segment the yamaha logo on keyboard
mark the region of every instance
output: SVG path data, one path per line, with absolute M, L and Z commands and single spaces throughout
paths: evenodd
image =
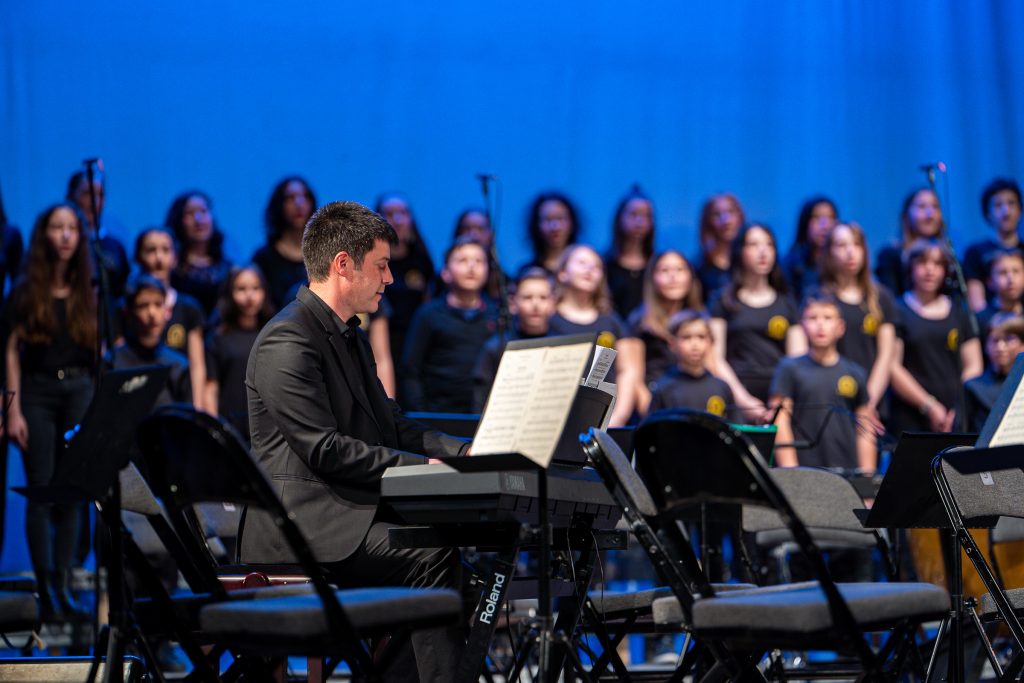
M 510 473 L 503 473 L 506 490 L 516 492 L 526 492 L 526 482 L 525 478 L 522 474 Z

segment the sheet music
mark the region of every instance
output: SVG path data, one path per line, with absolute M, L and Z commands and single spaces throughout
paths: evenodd
M 977 444 L 978 447 L 991 447 L 1024 444 L 1024 383 L 1020 380 L 1024 372 L 1024 354 L 1020 354 L 1004 383 L 1001 393 L 986 421 Z
M 1024 393 L 1021 389 L 1022 385 L 1018 385 L 1010 402 L 1002 416 L 998 426 L 988 445 L 991 447 L 1020 444 L 1024 444 Z
M 598 388 L 604 381 L 608 373 L 617 354 L 614 349 L 605 347 L 598 345 L 595 349 L 593 360 L 585 381 L 585 385 L 594 388 Z
M 488 401 L 473 443 L 473 455 L 519 452 L 545 468 L 549 464 L 567 419 L 593 345 L 589 342 L 506 351 L 502 357 Z

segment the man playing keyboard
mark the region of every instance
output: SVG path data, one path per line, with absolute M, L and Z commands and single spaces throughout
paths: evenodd
M 380 480 L 386 468 L 462 455 L 469 444 L 428 428 L 404 416 L 396 403 L 388 398 L 378 378 L 368 338 L 359 328 L 358 314 L 376 312 L 385 288 L 394 281 L 389 266 L 391 246 L 398 237 L 385 219 L 355 202 L 332 202 L 317 210 L 304 228 L 302 252 L 310 284 L 262 329 L 249 356 L 246 378 L 253 455 L 267 473 L 277 493 L 308 540 L 314 554 L 341 587 L 380 585 L 459 588 L 459 552 L 453 548 L 393 549 L 388 543 L 388 528 L 399 525 L 378 508 Z M 418 631 L 411 639 L 420 681 L 450 681 L 463 643 L 459 627 L 442 627 Z M 242 562 L 282 564 L 294 562 L 283 538 L 265 515 L 249 510 L 240 531 Z

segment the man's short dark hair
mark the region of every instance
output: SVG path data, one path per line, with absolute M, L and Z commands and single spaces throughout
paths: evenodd
M 1018 204 L 1022 204 L 1022 199 L 1020 187 L 1014 179 L 1002 178 L 996 178 L 983 188 L 981 196 L 981 204 L 982 214 L 987 220 L 989 213 L 991 200 L 996 194 L 1002 191 L 1009 191 L 1016 195 Z
M 366 254 L 372 250 L 379 239 L 394 245 L 397 241 L 397 236 L 393 228 L 383 217 L 357 202 L 330 202 L 317 210 L 306 225 L 302 240 L 302 251 L 304 263 L 311 282 L 323 282 L 329 277 L 331 263 L 337 253 L 344 251 L 352 258 L 356 269 L 360 269 Z

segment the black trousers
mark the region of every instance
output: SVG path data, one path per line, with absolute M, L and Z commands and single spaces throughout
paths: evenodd
M 402 525 L 377 518 L 372 525 L 361 547 L 352 555 L 343 561 L 325 564 L 332 580 L 342 587 L 394 586 L 461 589 L 461 558 L 456 548 L 422 548 L 406 549 L 392 548 L 388 541 L 388 529 Z M 447 682 L 453 680 L 465 642 L 461 625 L 427 628 L 411 633 L 411 649 L 408 642 L 398 644 L 399 649 L 394 660 L 385 673 L 385 681 L 400 681 Z
M 28 485 L 49 485 L 59 460 L 66 456 L 64 445 L 64 434 L 82 419 L 91 400 L 93 389 L 92 380 L 88 375 L 62 379 L 29 375 L 22 378 L 22 411 L 28 426 L 28 447 L 23 456 Z M 75 504 L 47 504 L 30 501 L 26 510 L 26 528 L 30 557 L 40 586 L 54 570 L 63 571 L 70 569 L 77 547 L 81 505 Z

